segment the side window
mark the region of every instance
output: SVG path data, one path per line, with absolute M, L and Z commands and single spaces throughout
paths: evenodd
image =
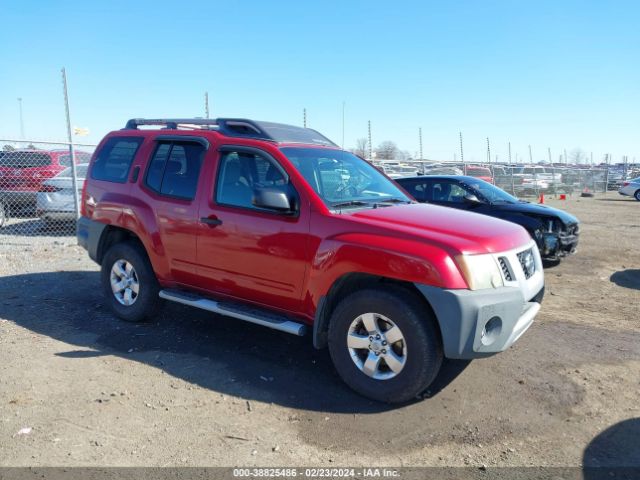
M 128 176 L 130 167 L 137 151 L 143 140 L 141 137 L 113 137 L 107 141 L 97 156 L 95 161 L 91 170 L 91 178 L 98 180 L 120 183 L 126 183 Z
M 192 142 L 161 142 L 157 146 L 148 167 L 145 182 L 148 187 L 160 194 L 187 200 L 194 200 L 205 148 L 202 144 Z
M 242 151 L 226 151 L 221 154 L 217 177 L 215 201 L 220 204 L 256 209 L 252 202 L 254 189 L 266 187 L 277 188 L 287 188 L 289 181 L 279 165 L 269 158 L 261 155 Z
M 66 167 L 67 167 L 71 166 L 70 157 L 70 155 L 61 155 L 58 160 L 60 165 Z
M 428 200 L 426 195 L 427 185 L 422 182 L 412 182 L 407 184 L 402 185 L 414 198 L 420 202 L 424 202 Z
M 441 181 L 439 182 L 434 182 L 432 196 L 433 194 L 433 200 L 437 202 L 460 203 L 464 203 L 464 198 L 467 192 L 460 186 L 458 184 L 446 181 Z

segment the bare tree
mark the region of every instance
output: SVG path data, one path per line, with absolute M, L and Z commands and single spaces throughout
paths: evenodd
M 368 142 L 367 138 L 359 138 L 356 142 L 356 146 L 354 150 L 353 149 L 353 153 L 361 157 L 366 159 L 368 155 Z
M 3 148 L 3 151 L 15 151 L 15 147 L 11 146 L 13 145 L 5 144 Z
M 571 163 L 576 164 L 586 163 L 587 159 L 587 155 L 583 150 L 579 148 L 575 148 L 570 152 L 569 157 Z
M 379 159 L 386 160 L 391 159 L 395 159 L 398 154 L 399 150 L 397 146 L 394 142 L 390 141 L 385 141 L 380 143 L 376 150 L 376 158 Z

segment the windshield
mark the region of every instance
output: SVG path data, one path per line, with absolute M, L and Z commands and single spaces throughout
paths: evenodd
M 25 168 L 42 167 L 51 165 L 51 157 L 47 153 L 16 151 L 4 151 L 0 153 L 0 167 Z
M 298 170 L 327 206 L 331 208 L 339 206 L 359 206 L 384 202 L 412 202 L 409 198 L 391 181 L 368 162 L 346 151 L 329 149 L 284 147 L 281 150 Z
M 79 164 L 81 165 L 76 165 L 76 173 L 78 178 L 86 178 L 87 171 L 88 167 L 88 164 Z M 56 176 L 60 177 L 72 177 L 72 167 L 68 167 L 63 170 Z
M 519 199 L 509 194 L 505 191 L 483 180 L 475 180 L 466 182 L 467 186 L 482 197 L 491 203 L 518 203 Z

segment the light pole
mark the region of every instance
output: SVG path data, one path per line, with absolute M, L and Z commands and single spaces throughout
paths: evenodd
M 23 98 L 19 97 L 17 98 L 19 105 L 19 113 L 20 127 L 20 131 L 21 139 L 25 139 L 24 131 L 23 114 L 22 103 L 22 99 Z

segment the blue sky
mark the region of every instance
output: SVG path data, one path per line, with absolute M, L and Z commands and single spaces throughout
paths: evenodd
M 623 154 L 640 159 L 640 2 L 616 0 L 490 1 L 260 1 L 118 2 L 4 0 L 0 32 L 0 138 L 19 136 L 18 97 L 22 97 L 26 137 L 40 139 L 64 139 L 66 135 L 59 68 L 67 67 L 73 124 L 91 129 L 83 141 L 96 142 L 109 130 L 121 128 L 129 117 L 204 116 L 203 93 L 209 91 L 212 116 L 234 116 L 301 124 L 303 107 L 307 109 L 309 126 L 342 143 L 342 102 L 346 102 L 345 147 L 350 147 L 367 134 L 367 121 L 371 119 L 374 145 L 390 139 L 413 155 L 418 149 L 418 127 L 422 127 L 424 156 L 449 161 L 459 150 L 458 132 L 463 131 L 465 160 L 486 160 L 486 137 L 490 137 L 493 159 L 506 160 L 509 140 L 514 156 L 527 160 L 529 143 L 535 160 L 546 158 L 550 147 L 554 161 L 562 151 L 579 147 L 599 161 L 606 152 L 618 161 Z

